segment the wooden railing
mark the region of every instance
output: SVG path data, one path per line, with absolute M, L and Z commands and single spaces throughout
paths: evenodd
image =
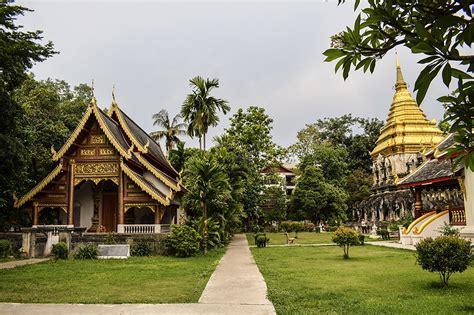
M 451 225 L 466 225 L 466 218 L 465 209 L 461 208 L 458 208 L 454 209 L 449 209 L 449 221 Z
M 170 225 L 168 224 L 125 224 L 121 225 L 118 225 L 117 230 L 118 233 L 131 234 L 147 234 L 166 233 L 170 231 Z

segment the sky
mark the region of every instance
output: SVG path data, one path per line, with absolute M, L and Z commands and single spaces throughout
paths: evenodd
M 330 46 L 330 36 L 353 24 L 356 16 L 351 2 L 337 7 L 337 1 L 213 1 L 209 2 L 187 1 L 69 1 L 17 0 L 18 4 L 34 10 L 18 20 L 28 30 L 44 30 L 44 39 L 52 41 L 60 54 L 34 66 L 32 70 L 37 79 L 63 79 L 72 86 L 94 81 L 95 94 L 100 108 L 110 107 L 113 84 L 117 102 L 123 110 L 148 132 L 154 131 L 152 115 L 165 108 L 172 117 L 178 113 L 187 94 L 191 92 L 188 81 L 196 75 L 220 80 L 220 88 L 213 94 L 228 101 L 232 109 L 227 115 L 221 115 L 219 126 L 210 129 L 208 139 L 220 134 L 229 126 L 229 117 L 240 108 L 259 106 L 265 108 L 267 114 L 274 120 L 272 134 L 275 142 L 285 147 L 295 142 L 297 132 L 320 118 L 340 116 L 349 113 L 361 117 L 374 117 L 385 120 L 394 94 L 395 72 L 395 56 L 392 51 L 378 63 L 374 73 L 352 72 L 347 80 L 343 80 L 341 73 L 334 73 L 335 63 L 326 63 L 322 54 Z M 440 79 L 436 77 L 421 107 L 429 119 L 442 119 L 443 109 L 436 98 L 449 92 Z M 416 63 L 423 56 L 413 55 L 403 46 L 398 52 L 403 73 L 411 91 L 421 66 Z M 197 146 L 197 141 L 185 138 L 187 145 Z

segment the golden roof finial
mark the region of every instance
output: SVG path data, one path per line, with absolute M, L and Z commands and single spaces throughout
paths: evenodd
M 92 93 L 91 106 L 95 106 L 97 105 L 95 95 L 94 83 L 94 79 L 92 79 L 91 87 Z
M 115 93 L 115 86 L 113 83 L 112 92 L 112 104 L 116 104 Z
M 398 54 L 399 53 L 395 52 L 396 58 L 396 84 L 395 86 L 397 91 L 403 88 L 407 88 L 406 82 L 404 80 L 400 65 L 399 61 Z

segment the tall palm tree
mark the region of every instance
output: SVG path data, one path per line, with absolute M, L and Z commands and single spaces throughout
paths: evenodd
M 219 121 L 219 118 L 216 111 L 221 110 L 225 115 L 231 108 L 225 100 L 210 96 L 210 92 L 215 88 L 219 87 L 219 79 L 203 79 L 201 76 L 197 76 L 190 80 L 190 86 L 192 89 L 192 93 L 188 94 L 182 106 L 181 114 L 185 121 L 189 123 L 188 128 L 188 134 L 192 137 L 197 136 L 199 139 L 200 148 L 204 148 L 206 151 L 206 135 L 210 126 L 216 126 Z
M 165 139 L 166 147 L 168 154 L 174 146 L 180 142 L 179 136 L 185 135 L 188 124 L 180 122 L 181 118 L 181 114 L 177 114 L 170 122 L 170 119 L 167 110 L 163 109 L 158 113 L 153 115 L 154 125 L 162 128 L 162 130 L 151 132 L 150 135 L 154 140 L 158 141 L 163 138 Z
M 191 158 L 187 167 L 184 172 L 185 179 L 188 191 L 183 198 L 184 204 L 200 212 L 204 227 L 203 230 L 203 240 L 204 252 L 207 253 L 208 225 L 208 216 L 215 206 L 216 203 L 223 202 L 223 198 L 228 194 L 230 190 L 229 181 L 223 167 L 216 160 L 213 156 L 206 152 L 201 155 L 197 155 Z

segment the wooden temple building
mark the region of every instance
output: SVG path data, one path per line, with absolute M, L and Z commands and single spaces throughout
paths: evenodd
M 53 170 L 30 191 L 15 202 L 17 208 L 25 206 L 31 209 L 33 216 L 33 226 L 54 225 L 86 228 L 88 232 L 153 233 L 167 232 L 170 224 L 178 223 L 185 216 L 180 206 L 180 199 L 183 189 L 178 172 L 172 167 L 158 144 L 128 116 L 120 109 L 113 96 L 111 107 L 106 113 L 98 107 L 94 97 L 79 123 L 65 144 L 57 151 L 52 147 L 52 160 L 57 163 Z

